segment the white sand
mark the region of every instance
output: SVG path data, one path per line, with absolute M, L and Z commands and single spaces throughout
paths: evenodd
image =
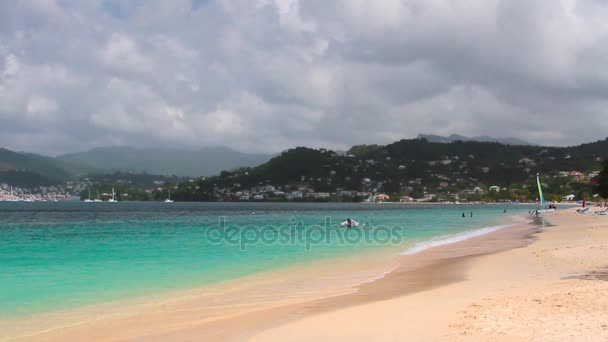
M 394 299 L 347 308 L 310 317 L 259 333 L 255 336 L 255 340 L 307 340 L 314 338 L 345 340 L 480 340 L 484 341 L 517 340 L 542 340 L 555 341 L 578 340 L 608 340 L 608 237 L 608 216 L 579 215 L 570 211 L 548 218 L 554 225 L 538 235 L 538 240 L 526 247 L 472 259 L 466 272 L 466 280 Z

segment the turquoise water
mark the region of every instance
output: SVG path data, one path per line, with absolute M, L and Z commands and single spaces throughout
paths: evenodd
M 172 203 L 22 203 L 0 202 L 0 318 L 6 318 L 177 289 L 186 289 L 290 265 L 364 251 L 374 248 L 392 248 L 398 252 L 417 242 L 436 237 L 509 222 L 510 215 L 503 215 L 504 206 L 414 206 L 362 204 Z M 338 225 L 347 217 L 358 220 L 361 226 L 347 230 Z M 507 206 L 510 214 L 528 209 L 523 207 Z M 467 212 L 467 218 L 460 218 L 462 212 Z

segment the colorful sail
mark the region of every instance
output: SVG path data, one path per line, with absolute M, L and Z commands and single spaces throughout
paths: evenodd
M 537 182 L 539 194 L 540 202 L 541 206 L 544 205 L 545 200 L 544 199 L 544 198 L 540 181 L 539 174 L 537 174 Z

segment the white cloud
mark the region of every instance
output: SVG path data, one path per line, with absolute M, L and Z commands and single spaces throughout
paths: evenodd
M 20 150 L 56 153 L 106 144 L 228 145 L 242 150 L 275 152 L 298 144 L 342 148 L 355 143 L 382 143 L 423 133 L 516 136 L 536 143 L 569 144 L 605 138 L 608 90 L 608 6 L 599 1 L 565 0 L 520 0 L 458 1 L 436 0 L 306 0 L 210 0 L 193 9 L 190 0 L 109 1 L 31 0 L 0 2 L 0 130 L 0 144 Z M 46 117 L 44 127 L 37 122 Z
M 27 114 L 50 114 L 56 112 L 58 108 L 58 104 L 53 99 L 43 96 L 35 95 L 30 98 L 27 103 L 26 110 Z
M 154 64 L 141 50 L 137 42 L 127 34 L 115 32 L 111 34 L 104 46 L 101 48 L 100 55 L 102 61 L 109 66 L 119 69 L 128 71 L 147 72 L 152 71 Z

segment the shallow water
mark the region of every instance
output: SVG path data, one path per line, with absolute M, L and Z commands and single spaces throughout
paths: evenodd
M 495 205 L 469 206 L 341 204 L 243 203 L 22 203 L 0 202 L 0 318 L 13 317 L 174 290 L 191 288 L 284 267 L 369 251 L 379 248 L 397 253 L 452 236 L 465 238 L 470 230 L 509 224 L 513 214 L 528 211 L 525 206 L 501 206 Z M 358 220 L 360 227 L 345 229 L 338 224 L 348 217 Z M 505 207 L 509 210 L 507 215 L 503 214 Z M 460 216 L 466 211 L 466 219 Z

